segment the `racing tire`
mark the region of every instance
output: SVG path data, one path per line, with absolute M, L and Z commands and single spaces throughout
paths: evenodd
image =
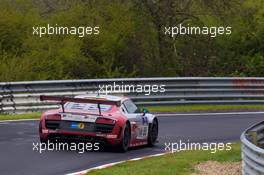
M 40 120 L 39 125 L 39 135 L 42 133 L 42 124 Z M 40 144 L 41 143 L 46 143 L 48 141 L 44 139 L 39 136 Z
M 48 139 L 44 139 L 39 136 L 40 143 L 48 143 Z M 39 125 L 39 134 L 42 133 L 42 125 L 40 124 L 42 124 L 40 120 Z
M 129 124 L 126 124 L 124 131 L 122 135 L 121 143 L 118 145 L 118 151 L 122 152 L 126 152 L 128 149 L 130 142 L 130 137 L 131 139 Z
M 155 145 L 158 135 L 158 123 L 157 119 L 154 119 L 152 124 L 150 124 L 148 134 L 148 146 L 152 146 L 151 147 Z

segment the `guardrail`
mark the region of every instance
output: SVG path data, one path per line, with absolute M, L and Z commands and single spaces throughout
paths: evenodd
M 145 95 L 145 92 L 139 93 L 134 92 L 126 93 L 124 94 L 130 97 L 139 105 L 166 105 L 189 104 L 264 104 L 264 78 L 227 78 L 205 77 L 183 77 L 181 78 L 170 77 L 166 78 L 132 78 L 110 79 L 99 79 L 77 80 L 42 81 L 12 82 L 4 82 L 0 83 L 0 113 L 15 113 L 38 111 L 56 107 L 57 105 L 50 103 L 39 102 L 39 95 L 52 95 L 73 96 L 83 94 L 90 92 L 95 92 L 99 90 L 99 85 L 107 85 L 115 83 L 121 85 L 165 85 L 165 92 L 158 92 Z
M 252 127 L 247 130 L 241 135 L 242 147 L 242 171 L 243 175 L 263 175 L 264 173 L 264 121 Z

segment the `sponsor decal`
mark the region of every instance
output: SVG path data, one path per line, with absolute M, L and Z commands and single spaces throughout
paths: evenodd
M 63 113 L 61 114 L 62 120 L 73 121 L 88 122 L 95 122 L 97 118 L 97 116 L 89 115 L 81 115 L 68 113 L 66 114 L 67 113 Z
M 84 123 L 79 123 L 78 126 L 79 129 L 84 129 L 85 125 Z
M 76 129 L 84 129 L 85 128 L 85 124 L 84 123 L 80 123 L 72 122 L 71 124 L 71 128 Z

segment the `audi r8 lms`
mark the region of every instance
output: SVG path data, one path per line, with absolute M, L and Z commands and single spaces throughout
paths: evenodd
M 68 97 L 48 96 L 40 96 L 40 101 L 54 101 L 61 104 L 61 108 L 46 111 L 42 113 L 39 126 L 39 134 L 41 142 L 46 142 L 49 140 L 57 140 L 61 139 L 65 140 L 86 141 L 96 141 L 115 146 L 121 151 L 127 151 L 128 148 L 143 145 L 153 146 L 157 140 L 158 134 L 158 120 L 156 116 L 149 113 L 146 109 L 140 110 L 129 98 L 116 96 L 104 95 L 83 95 L 72 98 Z

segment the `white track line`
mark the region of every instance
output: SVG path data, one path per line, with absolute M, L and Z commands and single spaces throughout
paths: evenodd
M 10 122 L 14 122 L 25 121 L 36 121 L 40 119 L 17 119 L 15 120 L 1 120 L 0 123 Z
M 84 175 L 91 171 L 96 170 L 108 168 L 118 164 L 124 163 L 130 161 L 134 161 L 141 160 L 147 158 L 160 156 L 172 153 L 170 152 L 166 152 L 164 153 L 160 153 L 152 155 L 145 156 L 131 159 L 122 161 L 115 162 L 102 165 L 88 169 L 72 173 L 66 175 Z
M 229 112 L 219 113 L 221 112 L 217 113 L 219 112 L 213 113 L 180 113 L 176 114 L 174 113 L 172 114 L 173 113 L 163 114 L 157 114 L 155 115 L 159 117 L 174 116 L 201 116 L 216 115 L 242 115 L 257 114 L 264 114 L 264 111 L 260 111 L 258 112 Z

